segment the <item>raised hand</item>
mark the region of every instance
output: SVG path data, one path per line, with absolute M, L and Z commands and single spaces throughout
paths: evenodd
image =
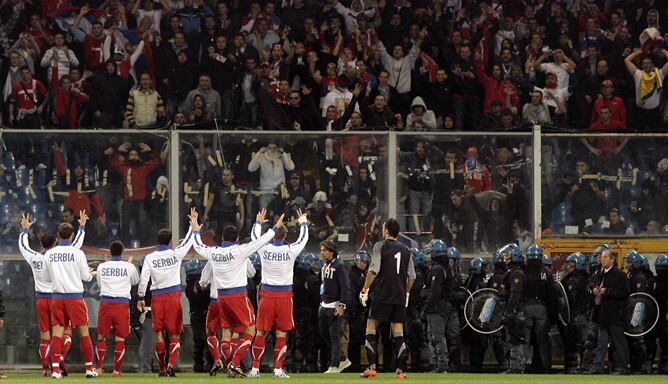
M 189 215 L 188 216 L 192 230 L 196 231 L 200 230 L 202 226 L 198 221 L 198 215 L 197 211 L 195 207 L 192 207 Z
M 261 224 L 263 224 L 267 222 L 266 216 L 267 212 L 265 208 L 264 208 L 260 210 L 256 216 L 256 221 Z
M 284 225 L 283 221 L 284 219 L 285 214 L 282 214 L 277 221 L 274 226 L 277 228 L 283 227 Z
M 85 210 L 81 210 L 79 215 L 79 219 L 78 221 L 80 225 L 80 227 L 85 227 L 86 224 L 89 218 Z
M 297 220 L 299 224 L 303 224 L 308 222 L 307 213 L 308 212 L 302 212 L 301 209 L 298 209 L 297 212 L 297 216 L 298 216 Z
M 29 214 L 22 214 L 21 223 L 21 228 L 25 230 L 27 230 L 33 225 L 35 221 L 30 221 L 30 217 Z

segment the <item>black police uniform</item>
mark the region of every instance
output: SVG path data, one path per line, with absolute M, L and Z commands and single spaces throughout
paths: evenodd
M 659 270 L 655 278 L 655 288 L 654 293 L 660 309 L 660 313 L 659 320 L 655 329 L 657 330 L 661 352 L 659 363 L 659 371 L 664 374 L 668 373 L 668 322 L 667 318 L 668 314 L 668 270 Z
M 461 324 L 460 317 L 463 317 L 463 307 L 468 297 L 460 288 L 462 286 L 463 280 L 460 267 L 453 264 L 453 261 L 450 262 L 453 275 L 452 292 L 450 296 L 450 304 L 454 307 L 452 311 L 447 313 L 446 326 L 446 340 L 448 345 L 449 363 L 449 369 L 452 373 L 461 371 L 461 336 L 460 338 Z
M 195 275 L 188 275 L 186 278 L 186 297 L 188 298 L 190 311 L 190 319 L 193 336 L 193 371 L 198 372 L 208 372 L 213 364 L 213 360 L 208 350 L 206 332 L 206 320 L 210 299 L 210 294 L 209 289 L 204 289 L 200 286 L 199 282 L 201 275 L 197 274 Z
M 593 298 L 588 289 L 588 283 L 589 277 L 585 271 L 574 270 L 563 277 L 561 282 L 566 292 L 569 301 L 571 318 L 566 328 L 562 327 L 560 322 L 560 331 L 562 336 L 564 347 L 564 367 L 566 373 L 576 373 L 578 369 L 578 356 L 582 363 L 581 368 L 585 370 L 592 368 L 585 365 L 585 352 L 587 348 L 587 342 L 593 338 L 592 332 L 593 326 L 589 318 L 589 314 L 593 303 Z
M 524 345 L 526 344 L 526 321 L 524 313 L 524 297 L 523 297 L 526 278 L 521 265 L 511 265 L 504 278 L 504 295 L 507 299 L 505 311 L 506 339 L 508 346 L 507 352 L 508 372 L 513 373 L 520 373 L 524 371 L 524 366 L 526 361 Z
M 556 306 L 552 304 L 555 298 L 554 287 L 554 280 L 551 271 L 547 271 L 542 265 L 542 260 L 532 260 L 527 260 L 527 265 L 525 268 L 525 274 L 526 278 L 523 293 L 525 305 L 526 331 L 526 340 L 532 340 L 534 345 L 533 354 L 537 361 L 536 369 L 537 373 L 549 373 L 551 366 L 551 347 L 548 334 L 551 322 L 550 318 L 554 319 L 556 312 Z M 528 356 L 528 342 L 525 346 L 525 356 Z
M 410 353 L 411 371 L 418 372 L 423 372 L 427 370 L 429 362 L 429 352 L 427 346 L 427 341 L 426 320 L 423 315 L 424 301 L 421 294 L 425 283 L 425 278 L 430 271 L 425 267 L 415 267 L 416 278 L 410 293 L 410 298 L 407 309 L 407 320 L 405 324 L 407 339 L 408 349 Z
M 456 310 L 450 303 L 450 298 L 454 285 L 455 280 L 452 270 L 447 263 L 447 258 L 443 259 L 444 263 L 440 259 L 432 259 L 432 267 L 425 282 L 426 297 L 425 310 L 427 316 L 428 330 L 430 342 L 434 349 L 436 367 L 435 372 L 447 372 L 449 369 L 449 359 L 448 346 L 446 338 L 446 327 L 448 314 Z
M 350 286 L 352 294 L 352 301 L 350 305 L 346 310 L 348 315 L 348 319 L 349 337 L 347 354 L 351 364 L 350 371 L 361 371 L 361 349 L 364 344 L 364 338 L 366 326 L 366 320 L 367 314 L 366 307 L 362 306 L 358 298 L 364 285 L 366 277 L 366 270 L 361 270 L 355 265 L 351 266 L 349 275 L 350 281 Z
M 490 336 L 490 342 L 497 361 L 501 367 L 507 367 L 507 354 L 506 352 L 507 346 L 505 342 L 505 332 L 496 332 Z M 505 264 L 495 265 L 494 272 L 487 282 L 487 288 L 495 289 L 503 296 L 503 292 L 505 291 L 504 280 L 507 270 Z
M 651 370 L 651 360 L 649 365 L 647 361 L 648 353 L 644 337 L 630 337 L 626 337 L 629 348 L 630 365 L 631 371 L 643 373 L 649 374 Z M 630 293 L 650 293 L 650 281 L 645 271 L 641 269 L 633 268 L 627 275 L 629 279 Z
M 481 334 L 474 331 L 469 327 L 467 327 L 461 332 L 462 344 L 469 347 L 469 363 L 471 372 L 478 373 L 482 371 L 485 352 L 488 345 L 488 335 Z M 475 273 L 469 275 L 465 283 L 466 289 L 471 292 L 475 292 L 480 289 L 486 288 L 486 284 L 484 280 L 485 276 L 481 273 Z M 499 362 L 503 363 L 503 354 L 499 357 Z

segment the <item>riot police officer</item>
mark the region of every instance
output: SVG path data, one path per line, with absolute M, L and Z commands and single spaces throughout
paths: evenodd
M 596 324 L 598 320 L 598 308 L 594 304 L 594 298 L 591 294 L 596 285 L 600 271 L 600 256 L 604 251 L 612 249 L 606 244 L 598 246 L 588 260 L 589 278 L 587 289 L 591 296 L 589 315 L 589 321 L 592 326 L 589 333 L 587 335 L 587 339 L 585 343 L 585 350 L 583 360 L 581 365 L 582 371 L 587 371 L 591 369 L 591 365 L 593 362 L 598 340 L 598 328 Z
M 580 251 L 569 255 L 566 260 L 565 269 L 566 275 L 562 278 L 561 282 L 566 292 L 568 298 L 571 317 L 570 321 L 566 327 L 560 327 L 564 346 L 564 363 L 565 373 L 570 374 L 578 373 L 578 356 L 583 364 L 582 369 L 587 371 L 590 367 L 584 366 L 584 356 L 585 348 L 588 337 L 593 325 L 588 318 L 591 305 L 593 299 L 587 288 L 588 280 L 588 275 L 586 269 L 586 258 Z
M 448 345 L 450 368 L 450 372 L 457 372 L 461 371 L 461 341 L 460 332 L 461 328 L 460 317 L 463 321 L 463 308 L 468 296 L 462 288 L 463 281 L 460 264 L 461 258 L 460 251 L 455 247 L 448 247 L 448 262 L 453 273 L 453 285 L 451 297 L 451 303 L 454 308 L 453 314 L 449 316 L 446 325 L 446 337 Z
M 657 341 L 659 333 L 657 328 L 655 327 L 644 336 L 644 340 L 647 352 L 645 362 L 643 363 L 643 367 L 647 367 L 650 373 L 657 350 Z M 647 279 L 648 293 L 649 294 L 656 299 L 656 277 L 652 272 L 649 265 L 649 261 L 647 257 L 641 254 L 642 262 L 641 269 L 646 276 Z
M 631 294 L 640 292 L 645 293 L 649 293 L 650 289 L 648 276 L 643 269 L 643 260 L 644 256 L 634 250 L 627 253 L 623 258 L 628 279 L 629 279 L 630 292 Z M 647 349 L 643 337 L 631 337 L 627 336 L 627 341 L 629 348 L 630 363 L 631 371 L 645 374 L 649 374 L 651 370 L 651 361 L 647 362 Z
M 454 277 L 448 261 L 448 250 L 446 246 L 442 241 L 432 243 L 431 254 L 431 269 L 425 283 L 425 294 L 426 298 L 425 309 L 429 331 L 430 342 L 434 348 L 436 364 L 434 371 L 436 373 L 447 373 L 449 366 L 449 359 L 448 346 L 446 334 L 447 324 L 450 319 L 456 316 L 456 311 L 450 302 L 450 296 L 454 283 Z
M 499 248 L 492 257 L 493 274 L 489 278 L 487 282 L 487 288 L 495 289 L 500 292 L 504 291 L 503 281 L 507 271 L 507 267 L 500 252 L 503 248 Z M 505 367 L 508 365 L 506 359 L 506 351 L 505 336 L 503 332 L 497 332 L 490 335 L 490 340 L 495 357 L 501 367 Z
M 208 372 L 213 364 L 213 359 L 208 351 L 206 338 L 206 320 L 210 298 L 209 290 L 201 287 L 199 283 L 202 271 L 202 266 L 199 260 L 191 259 L 185 263 L 186 281 L 186 297 L 188 298 L 190 311 L 189 313 L 192 330 L 193 344 L 193 372 Z
M 506 297 L 505 317 L 506 341 L 508 345 L 507 355 L 508 365 L 508 369 L 503 373 L 519 374 L 523 374 L 526 360 L 525 353 L 525 345 L 527 341 L 526 321 L 524 313 L 524 296 L 526 280 L 525 274 L 523 270 L 524 257 L 518 244 L 510 243 L 503 247 L 500 252 L 506 265 L 508 266 L 508 270 L 504 276 L 502 296 Z
M 351 267 L 349 275 L 353 301 L 349 309 L 349 317 L 348 321 L 349 329 L 348 358 L 352 363 L 350 371 L 361 371 L 361 349 L 364 344 L 365 338 L 366 320 L 367 314 L 366 307 L 362 306 L 358 298 L 364 284 L 369 264 L 371 260 L 371 255 L 366 251 L 357 251 L 354 256 L 353 263 Z
M 655 262 L 656 279 L 655 280 L 655 296 L 659 304 L 660 312 L 659 320 L 657 326 L 657 331 L 659 339 L 661 352 L 659 363 L 659 373 L 668 374 L 668 255 L 663 254 L 658 256 Z
M 523 294 L 525 302 L 525 309 L 527 340 L 533 339 L 534 343 L 533 355 L 537 360 L 536 373 L 549 373 L 551 366 L 551 354 L 548 333 L 550 326 L 550 318 L 549 314 L 556 313 L 554 304 L 554 280 L 551 272 L 545 269 L 543 263 L 543 248 L 539 245 L 533 244 L 528 248 L 526 257 L 527 263 L 524 272 L 526 277 Z M 525 355 L 528 355 L 528 344 L 526 344 Z
M 478 373 L 482 371 L 485 351 L 488 343 L 488 339 L 487 335 L 480 334 L 467 327 L 462 332 L 462 343 L 469 346 L 469 361 L 471 371 Z M 489 263 L 478 256 L 470 261 L 469 266 L 469 274 L 465 284 L 466 289 L 470 292 L 474 292 L 485 287 L 485 269 Z
M 407 336 L 407 344 L 410 354 L 411 370 L 415 372 L 423 372 L 427 370 L 427 366 L 429 361 L 428 356 L 426 323 L 422 315 L 424 304 L 424 300 L 421 293 L 425 284 L 426 277 L 429 272 L 425 255 L 422 251 L 416 248 L 411 248 L 410 250 L 416 275 L 415 280 L 410 292 L 407 310 L 406 332 Z
M 314 253 L 302 253 L 297 257 L 293 282 L 293 309 L 295 316 L 295 329 L 289 339 L 291 346 L 287 351 L 292 351 L 292 372 L 317 372 L 317 351 L 316 346 L 317 326 L 317 309 L 320 297 L 320 283 L 317 273 L 320 271 Z

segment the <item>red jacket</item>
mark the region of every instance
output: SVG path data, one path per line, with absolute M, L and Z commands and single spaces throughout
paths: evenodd
M 86 95 L 82 94 L 78 91 L 74 89 L 69 92 L 59 87 L 57 90 L 54 105 L 54 109 L 52 113 L 52 120 L 55 125 L 59 125 L 71 128 L 76 128 L 78 120 L 78 109 L 79 105 L 84 103 L 90 98 Z M 61 120 L 65 118 L 69 120 L 66 122 Z
M 596 148 L 600 150 L 605 153 L 612 153 L 617 146 L 618 146 L 619 140 L 615 138 L 601 137 L 596 138 Z M 611 124 L 606 125 L 600 120 L 593 123 L 589 126 L 589 129 L 594 130 L 621 130 L 626 129 L 626 125 L 619 121 L 613 118 L 610 123 Z
M 595 102 L 592 113 L 592 118 L 590 124 L 598 122 L 601 107 L 605 106 L 610 107 L 611 112 L 613 121 L 616 120 L 622 123 L 623 126 L 625 127 L 627 123 L 627 114 L 624 102 L 620 97 L 615 96 L 610 99 L 607 99 L 603 97 L 597 99 Z
M 103 45 L 106 37 L 107 36 L 103 35 L 99 38 L 95 38 L 90 34 L 86 34 L 84 41 L 84 55 L 86 68 L 94 72 L 103 69 L 102 66 L 104 62 L 103 49 Z
M 158 159 L 155 155 L 151 155 L 150 159 L 142 165 L 138 167 L 133 167 L 125 163 L 121 163 L 118 155 L 112 159 L 111 164 L 112 168 L 122 177 L 124 199 L 130 201 L 142 201 L 146 199 L 147 195 L 147 181 L 148 177 L 155 168 L 157 168 L 160 163 Z
M 491 112 L 491 105 L 493 101 L 499 101 L 503 107 L 506 105 L 506 98 L 505 89 L 508 88 L 513 90 L 513 94 L 511 96 L 511 105 L 516 108 L 519 106 L 519 98 L 517 89 L 509 80 L 503 80 L 499 82 L 486 74 L 483 69 L 480 61 L 474 59 L 475 75 L 483 86 L 485 95 L 484 102 L 484 112 Z
M 65 199 L 64 204 L 65 208 L 72 208 L 77 216 L 81 210 L 85 211 L 90 217 L 91 213 L 91 204 L 92 204 L 98 217 L 103 217 L 104 213 L 97 192 L 79 192 L 74 183 L 70 183 L 67 187 L 69 195 Z M 60 177 L 65 177 L 66 173 L 66 168 L 60 152 L 55 150 L 54 157 L 57 173 Z
M 479 169 L 473 170 L 470 175 L 467 175 L 466 166 L 463 162 L 459 167 L 460 171 L 465 174 L 465 184 L 473 188 L 474 193 L 479 193 L 485 191 L 489 191 L 493 189 L 491 174 L 487 166 L 481 164 Z

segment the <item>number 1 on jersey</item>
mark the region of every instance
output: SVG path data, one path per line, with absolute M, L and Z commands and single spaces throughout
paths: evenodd
M 400 274 L 400 268 L 401 258 L 401 254 L 402 253 L 398 252 L 394 255 L 394 257 L 396 260 L 396 270 L 397 274 Z

